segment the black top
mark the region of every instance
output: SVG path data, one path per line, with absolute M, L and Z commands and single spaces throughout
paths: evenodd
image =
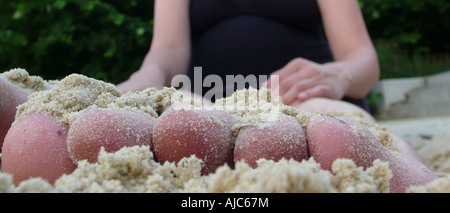
M 190 15 L 192 46 L 191 63 L 189 67 L 188 75 L 192 80 L 194 67 L 202 67 L 203 78 L 211 74 L 220 75 L 225 83 L 226 75 L 268 75 L 284 66 L 294 58 L 302 57 L 318 63 L 330 62 L 334 60 L 327 41 L 324 35 L 321 15 L 316 0 L 191 0 Z M 210 89 L 205 88 L 203 94 Z

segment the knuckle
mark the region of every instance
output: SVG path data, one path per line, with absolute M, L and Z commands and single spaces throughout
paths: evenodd
M 306 68 L 308 71 L 317 75 L 322 75 L 322 74 L 318 68 L 319 67 L 317 67 L 313 65 L 308 65 Z
M 290 88 L 294 91 L 296 92 L 294 93 L 298 93 L 302 91 L 303 89 L 303 85 L 298 83 L 295 84 Z
M 294 78 L 284 78 L 281 84 L 283 86 L 293 87 L 291 86 L 294 85 L 296 82 Z
M 292 63 L 298 66 L 301 66 L 305 63 L 305 59 L 301 58 L 297 58 L 293 59 Z

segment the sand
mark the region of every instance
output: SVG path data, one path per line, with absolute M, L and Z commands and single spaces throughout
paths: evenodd
M 5 79 L 16 86 L 18 88 L 23 91 L 27 93 L 32 93 L 38 91 L 42 91 L 50 89 L 55 82 L 54 81 L 50 82 L 46 81 L 40 77 L 36 76 L 30 76 L 26 70 L 18 68 L 5 72 L 0 74 L 0 78 L 4 78 Z
M 220 167 L 214 172 L 207 175 L 201 175 L 201 160 L 193 156 L 184 159 L 178 163 L 160 163 L 155 161 L 148 146 L 125 147 L 114 153 L 108 153 L 101 149 L 98 162 L 90 163 L 85 160 L 78 162 L 78 167 L 73 173 L 64 175 L 51 185 L 41 178 L 31 178 L 17 186 L 13 186 L 11 175 L 0 172 L 0 192 L 202 192 L 335 192 L 339 193 L 350 192 L 389 192 L 389 180 L 393 177 L 388 164 L 379 160 L 374 161 L 372 167 L 365 169 L 356 166 L 354 162 L 348 159 L 337 159 L 332 166 L 332 172 L 321 169 L 320 165 L 312 158 L 299 162 L 292 160 L 282 160 L 278 162 L 263 159 L 259 160 L 257 168 L 253 169 L 244 162 L 237 162 L 234 169 L 225 165 Z M 9 71 L 8 76 L 14 76 L 20 74 L 21 78 L 6 77 L 7 80 L 15 79 L 19 86 L 29 90 L 31 94 L 27 102 L 19 106 L 16 116 L 16 120 L 33 113 L 44 113 L 53 115 L 69 126 L 86 110 L 94 108 L 119 108 L 135 111 L 141 111 L 157 118 L 169 107 L 193 108 L 202 106 L 197 100 L 182 97 L 181 93 L 172 88 L 165 88 L 161 90 L 150 88 L 140 92 L 122 94 L 114 85 L 73 73 L 60 81 L 50 83 L 30 76 L 20 69 Z M 310 113 L 301 111 L 295 108 L 283 105 L 279 99 L 271 99 L 270 94 L 267 90 L 248 89 L 239 91 L 228 98 L 221 99 L 209 108 L 226 110 L 239 120 L 234 130 L 249 124 L 263 125 L 267 121 L 275 120 L 280 114 L 294 117 L 304 127 L 311 116 L 323 116 L 321 112 Z M 331 112 L 331 116 L 351 118 L 367 126 L 384 146 L 393 149 L 392 134 L 387 128 L 366 120 L 357 113 Z M 415 186 L 410 188 L 409 192 L 450 192 L 450 179 L 444 175 L 442 177 L 424 186 Z M 450 161 L 449 156 L 443 161 L 441 155 L 438 163 Z M 41 87 L 28 82 L 37 82 Z
M 365 170 L 356 167 L 353 161 L 344 159 L 336 160 L 333 165 L 333 173 L 321 169 L 319 165 L 312 159 L 299 162 L 291 160 L 283 160 L 276 162 L 260 159 L 258 168 L 252 169 L 246 163 L 240 162 L 232 169 L 226 165 L 218 168 L 215 173 L 204 176 L 200 175 L 201 161 L 195 157 L 185 158 L 177 164 L 171 163 L 160 164 L 154 161 L 148 147 L 136 147 L 124 148 L 114 153 L 107 153 L 102 150 L 97 163 L 91 164 L 86 161 L 80 161 L 78 167 L 72 174 L 64 175 L 52 186 L 42 179 L 34 178 L 23 182 L 15 188 L 12 184 L 12 176 L 0 172 L 0 192 L 84 192 L 88 193 L 107 192 L 150 192 L 154 193 L 167 192 L 216 193 L 225 193 L 232 192 L 236 193 L 255 192 L 280 193 L 287 192 L 315 192 L 319 193 L 346 192 L 388 192 L 391 174 L 387 164 L 377 160 L 372 167 Z

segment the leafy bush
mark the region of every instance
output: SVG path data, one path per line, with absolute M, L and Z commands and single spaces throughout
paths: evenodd
M 450 70 L 450 44 L 448 41 L 450 33 L 450 5 L 447 0 L 435 0 L 431 1 L 421 0 L 403 0 L 399 1 L 385 0 L 360 0 L 360 5 L 370 34 L 375 44 L 379 57 L 381 69 L 381 79 L 407 77 L 424 76 Z
M 450 70 L 450 53 L 446 53 L 424 54 L 417 51 L 413 55 L 408 54 L 406 50 L 400 48 L 397 42 L 394 42 L 386 40 L 378 39 L 375 43 L 380 63 L 381 75 L 381 79 L 394 78 L 400 78 L 422 76 L 427 76 Z
M 33 1 L 25 0 L 0 0 L 0 61 L 0 68 L 3 72 L 16 67 L 24 68 L 34 75 L 40 75 L 47 79 L 59 79 L 72 73 L 79 73 L 99 79 L 116 83 L 126 79 L 132 72 L 139 68 L 150 44 L 152 32 L 152 1 L 136 0 L 123 1 L 119 0 L 37 0 Z
M 399 1 L 385 0 L 360 0 L 360 4 L 370 33 L 374 40 L 380 39 L 389 40 L 397 43 L 400 48 L 407 50 L 411 54 L 418 53 L 446 53 L 450 52 L 450 44 L 448 41 L 450 33 L 450 3 L 446 0 L 435 0 L 431 1 L 423 0 L 403 0 Z

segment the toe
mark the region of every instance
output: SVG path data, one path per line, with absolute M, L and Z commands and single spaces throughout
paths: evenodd
M 283 158 L 295 160 L 299 162 L 309 157 L 305 133 L 301 126 L 295 118 L 286 115 L 284 116 L 280 116 L 276 121 L 269 121 L 264 126 L 252 125 L 242 127 L 239 131 L 236 141 L 236 145 L 234 151 L 234 162 L 245 160 L 251 167 L 256 168 L 257 166 L 257 160 L 263 158 L 270 160 L 278 161 Z
M 66 143 L 68 128 L 52 116 L 40 114 L 34 114 L 22 118 L 13 125 L 6 136 L 4 144 L 2 148 L 2 167 L 3 171 L 12 174 L 14 182 L 16 185 L 22 181 L 34 177 L 41 177 L 53 184 L 55 180 L 64 174 L 72 172 L 76 167 L 68 155 Z
M 26 102 L 28 94 L 21 91 L 5 80 L 0 77 L 0 118 L 1 116 L 0 123 L 0 146 L 1 148 L 4 138 L 15 119 L 16 109 L 17 111 L 17 106 L 25 102 Z
M 352 120 L 348 119 L 335 118 L 327 115 L 315 115 L 309 122 L 307 130 L 308 146 L 310 154 L 321 164 L 324 169 L 330 170 L 333 162 L 339 158 L 353 159 L 358 166 L 369 167 L 371 166 L 374 160 L 379 158 L 386 159 L 386 154 L 382 145 L 370 131 L 367 127 L 363 126 Z
M 123 109 L 92 109 L 86 112 L 71 125 L 68 135 L 67 144 L 70 156 L 75 162 L 86 159 L 92 163 L 97 162 L 98 153 L 103 146 L 107 152 L 113 152 L 125 147 L 129 147 L 137 145 L 143 145 L 152 146 L 152 133 L 154 125 L 156 119 L 148 114 L 138 111 L 131 111 Z

